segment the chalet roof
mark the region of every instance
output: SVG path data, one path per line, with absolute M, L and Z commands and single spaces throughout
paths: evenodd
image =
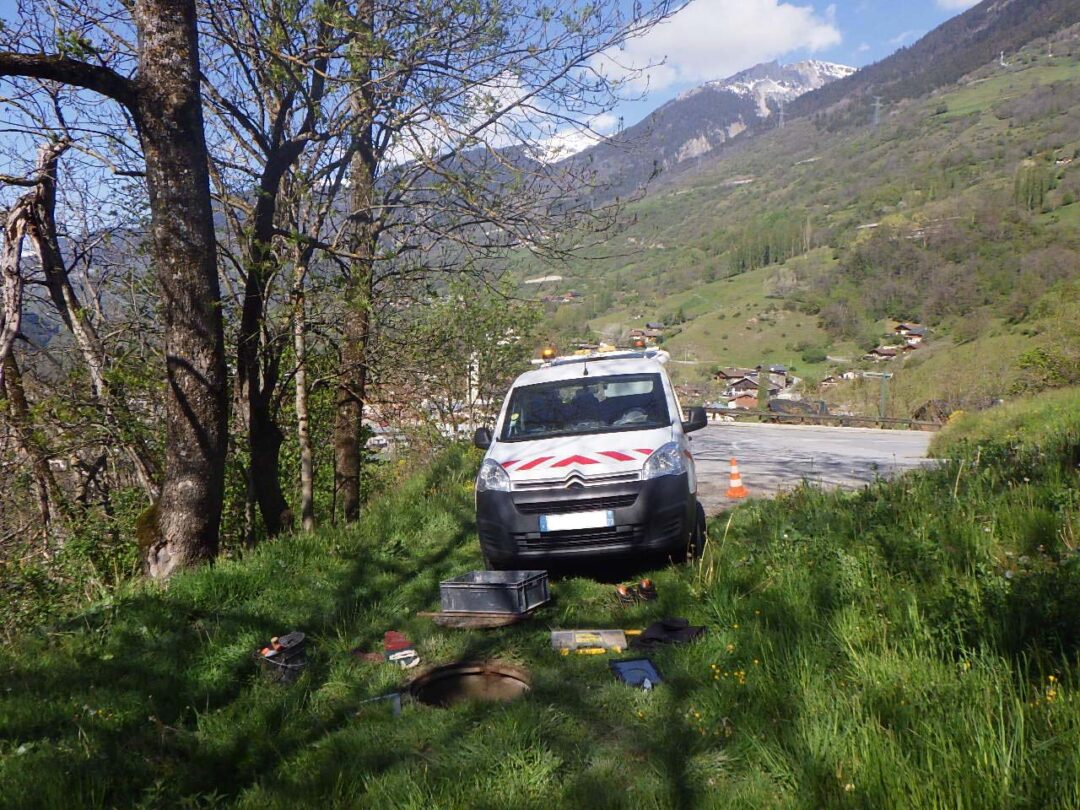
M 901 322 L 895 327 L 894 332 L 900 334 L 906 334 L 925 335 L 927 331 L 927 327 L 914 323 Z
M 728 379 L 736 379 L 746 377 L 756 373 L 756 369 L 732 367 L 728 367 L 726 368 L 722 368 L 717 374 L 718 377 L 722 377 Z
M 759 382 L 756 376 L 747 375 L 734 381 L 730 387 L 739 391 L 740 385 L 743 389 L 750 388 L 759 389 Z M 769 382 L 769 392 L 780 391 L 780 386 L 771 380 Z

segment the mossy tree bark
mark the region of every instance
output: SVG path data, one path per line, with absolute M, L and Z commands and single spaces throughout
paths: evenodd
M 375 147 L 374 118 L 375 101 L 372 97 L 372 68 L 367 58 L 361 55 L 353 63 L 354 90 L 350 101 L 355 121 L 354 151 L 350 165 L 351 211 L 347 225 L 349 229 L 348 250 L 351 257 L 346 298 L 335 412 L 334 439 L 335 467 L 335 501 L 340 501 L 343 516 L 346 522 L 355 522 L 360 516 L 360 489 L 363 457 L 362 424 L 366 386 L 368 381 L 368 354 L 370 347 L 375 264 L 378 235 L 375 213 L 378 160 Z M 362 0 L 356 11 L 357 32 L 361 54 L 374 35 L 374 0 Z
M 161 299 L 166 367 L 165 405 L 166 437 L 165 469 L 157 509 L 157 535 L 147 549 L 147 569 L 154 578 L 166 578 L 180 568 L 217 555 L 227 440 L 227 399 L 222 320 L 200 91 L 196 17 L 194 0 L 138 0 L 130 7 L 137 34 L 138 69 L 130 79 L 107 67 L 56 54 L 0 53 L 0 75 L 37 77 L 93 90 L 124 104 L 136 122 L 145 159 L 151 218 L 152 256 Z

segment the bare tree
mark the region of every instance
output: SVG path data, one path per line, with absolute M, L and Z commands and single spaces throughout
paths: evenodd
M 222 505 L 227 422 L 226 375 L 215 244 L 200 93 L 196 18 L 194 0 L 135 0 L 127 20 L 103 32 L 109 47 L 96 47 L 80 38 L 78 49 L 70 48 L 70 38 L 56 42 L 52 53 L 0 52 L 0 77 L 30 77 L 92 91 L 118 102 L 134 120 L 143 152 L 151 218 L 152 256 L 160 290 L 164 325 L 166 445 L 165 469 L 156 511 L 156 532 L 146 552 L 151 576 L 166 578 L 179 567 L 216 556 Z M 124 24 L 137 33 L 134 59 L 122 52 Z
M 305 151 L 344 132 L 341 116 L 324 107 L 335 34 L 325 12 L 334 2 L 265 3 L 258 0 L 231 0 L 204 4 L 208 28 L 205 76 L 210 111 L 215 184 L 233 236 L 221 244 L 227 254 L 239 249 L 228 264 L 238 270 L 237 401 L 247 442 L 249 494 L 258 504 L 266 531 L 271 536 L 290 526 L 291 516 L 282 488 L 279 455 L 284 436 L 276 413 L 281 391 L 281 357 L 288 344 L 288 330 L 272 324 L 275 285 L 288 288 L 280 274 L 288 258 L 281 255 L 280 205 L 282 194 Z M 249 542 L 254 538 L 253 527 L 248 526 Z
M 623 14 L 621 3 L 601 2 L 558 10 L 538 0 L 458 2 L 360 0 L 335 6 L 337 26 L 350 35 L 348 88 L 353 108 L 353 136 L 349 176 L 351 204 L 346 226 L 330 249 L 347 262 L 334 440 L 336 490 L 346 521 L 359 517 L 363 408 L 377 336 L 387 337 L 377 324 L 379 308 L 424 295 L 433 280 L 474 268 L 481 273 L 494 273 L 499 259 L 512 249 L 527 249 L 554 257 L 573 250 L 610 225 L 618 203 L 607 209 L 591 209 L 589 191 L 597 182 L 587 162 L 553 164 L 544 153 L 553 139 L 569 131 L 600 138 L 591 125 L 596 116 L 612 107 L 640 73 L 632 70 L 606 70 L 621 43 L 646 31 L 680 7 L 674 0 L 660 0 Z

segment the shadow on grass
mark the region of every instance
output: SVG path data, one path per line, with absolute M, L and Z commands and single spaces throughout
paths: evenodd
M 460 529 L 409 558 L 378 548 L 377 540 L 354 538 L 348 549 L 352 561 L 328 560 L 338 567 L 330 576 L 307 570 L 295 576 L 252 576 L 241 586 L 213 568 L 193 574 L 197 582 L 163 591 L 144 590 L 91 613 L 45 637 L 25 640 L 0 668 L 5 693 L 0 696 L 0 755 L 19 746 L 32 753 L 20 762 L 0 757 L 0 773 L 12 775 L 7 798 L 24 807 L 55 802 L 38 789 L 43 779 L 67 786 L 59 792 L 78 804 L 131 805 L 164 780 L 170 795 L 236 795 L 300 748 L 348 720 L 356 713 L 354 697 L 366 697 L 362 682 L 328 709 L 310 705 L 331 671 L 334 634 L 350 633 L 359 643 L 381 644 L 381 630 L 397 626 L 429 601 L 439 579 L 452 573 L 451 559 L 472 535 L 464 508 L 450 510 L 449 517 Z M 303 629 L 311 641 L 307 672 L 290 688 L 266 684 L 257 673 L 253 652 L 271 635 Z M 272 559 L 299 538 L 284 538 L 266 546 L 255 565 L 273 569 Z M 209 734 L 206 728 L 220 724 L 227 717 L 230 733 Z M 381 597 L 388 609 L 374 608 L 364 594 Z M 250 606 L 237 605 L 246 590 L 252 592 Z M 365 622 L 368 613 L 386 625 Z M 212 603 L 220 592 L 227 606 Z M 314 567 L 319 566 L 319 554 L 310 554 Z

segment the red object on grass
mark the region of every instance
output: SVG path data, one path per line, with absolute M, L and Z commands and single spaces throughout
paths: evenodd
M 384 649 L 388 652 L 393 652 L 411 648 L 415 645 L 400 632 L 391 630 L 384 633 Z

